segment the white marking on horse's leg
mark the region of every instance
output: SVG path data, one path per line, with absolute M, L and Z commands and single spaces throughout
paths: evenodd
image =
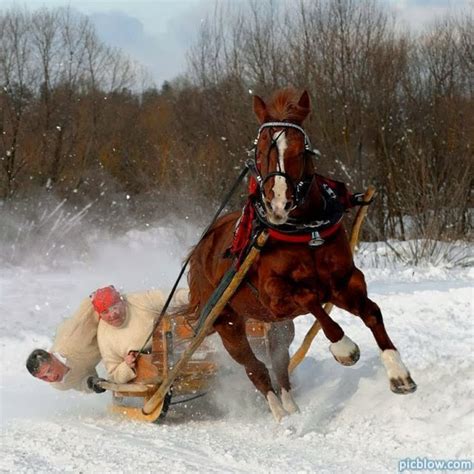
M 398 351 L 391 349 L 387 349 L 381 353 L 381 357 L 385 367 L 387 374 L 389 378 L 402 378 L 408 376 L 408 371 L 406 367 L 402 361 Z
M 287 416 L 288 414 L 283 407 L 280 401 L 273 391 L 269 391 L 267 394 L 266 398 L 269 405 L 271 411 L 276 421 L 279 423 L 283 417 Z
M 285 208 L 287 201 L 286 195 L 287 191 L 287 184 L 285 178 L 277 175 L 274 179 L 274 184 L 272 189 L 274 196 L 271 202 L 272 211 L 279 215 L 287 215 Z M 277 141 L 279 167 L 281 172 L 285 172 L 284 158 L 285 152 L 288 146 L 286 136 L 284 131 L 283 131 L 273 133 L 273 139 Z
M 281 393 L 281 397 L 283 408 L 290 414 L 299 413 L 300 411 L 298 406 L 294 400 L 292 395 L 290 391 L 286 391 L 285 389 L 282 389 Z
M 405 394 L 414 392 L 417 388 L 416 384 L 411 377 L 408 370 L 402 361 L 399 352 L 393 349 L 389 349 L 382 351 L 381 358 L 386 370 L 388 378 L 390 379 L 390 387 L 393 392 L 399 394 Z
M 354 365 L 358 361 L 360 356 L 360 352 L 358 346 L 348 337 L 345 334 L 339 341 L 330 345 L 330 351 L 333 355 L 336 360 L 343 365 L 347 366 Z

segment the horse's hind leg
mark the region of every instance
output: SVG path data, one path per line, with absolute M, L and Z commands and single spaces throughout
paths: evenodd
M 416 389 L 416 384 L 411 377 L 409 372 L 401 359 L 398 351 L 392 342 L 386 331 L 383 320 L 382 314 L 377 304 L 367 297 L 367 291 L 364 276 L 360 270 L 355 269 L 349 279 L 346 287 L 335 292 L 333 301 L 336 305 L 356 315 L 360 316 L 364 323 L 371 331 L 378 345 L 382 352 L 381 357 L 390 381 L 390 388 L 394 393 L 403 394 L 414 392 Z
M 225 348 L 234 360 L 238 363 L 244 366 L 248 377 L 259 391 L 264 395 L 269 405 L 271 412 L 278 423 L 282 418 L 288 414 L 277 397 L 273 389 L 270 376 L 268 370 L 265 365 L 257 359 L 251 348 L 245 332 L 245 324 L 244 320 L 231 310 L 227 309 L 225 314 L 221 315 L 214 324 L 214 327 L 220 336 Z
M 289 348 L 294 338 L 294 323 L 290 320 L 272 323 L 267 334 L 269 345 L 270 356 L 274 373 L 281 390 L 281 400 L 284 408 L 290 415 L 300 411 L 292 396 L 288 370 L 290 359 Z

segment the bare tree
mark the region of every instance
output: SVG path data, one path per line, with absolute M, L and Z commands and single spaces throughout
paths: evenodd
M 268 97 L 274 89 L 288 85 L 309 90 L 314 111 L 305 126 L 323 157 L 316 163 L 318 171 L 344 181 L 356 190 L 374 182 L 379 194 L 365 238 L 382 239 L 393 238 L 418 239 L 417 254 L 433 252 L 432 239 L 455 239 L 470 233 L 473 114 L 473 22 L 471 13 L 445 17 L 418 34 L 398 29 L 394 18 L 379 0 L 303 0 L 295 1 L 249 0 L 244 3 L 217 2 L 213 14 L 203 22 L 199 38 L 189 53 L 189 73 L 164 85 L 161 90 L 147 86 L 146 75 L 135 62 L 101 42 L 89 20 L 68 9 L 28 11 L 12 10 L 0 14 L 0 123 L 1 195 L 10 199 L 20 190 L 27 191 L 38 184 L 60 195 L 104 200 L 118 191 L 143 199 L 143 204 L 162 203 L 186 188 L 190 206 L 208 208 L 223 194 L 246 160 L 257 126 L 250 103 L 254 92 Z M 136 91 L 141 87 L 149 87 L 142 95 Z
M 21 137 L 24 126 L 25 111 L 32 96 L 35 76 L 32 70 L 32 59 L 29 47 L 29 15 L 26 11 L 13 9 L 0 18 L 0 78 L 1 84 L 0 99 L 1 107 L 0 128 L 1 142 L 0 157 L 4 173 L 2 195 L 6 197 L 11 196 L 15 191 L 18 185 L 17 180 L 18 175 L 26 163 L 20 147 Z

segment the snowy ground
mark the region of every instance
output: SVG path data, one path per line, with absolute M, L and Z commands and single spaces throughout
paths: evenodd
M 406 458 L 473 459 L 473 310 L 472 269 L 411 268 L 392 266 L 381 268 L 365 267 L 370 293 L 382 308 L 388 330 L 418 385 L 418 391 L 409 397 L 391 394 L 375 343 L 359 319 L 339 311 L 332 313 L 361 349 L 361 359 L 352 369 L 339 366 L 328 351 L 328 341 L 319 334 L 308 357 L 297 370 L 294 377 L 295 397 L 302 413 L 289 418 L 281 425 L 275 424 L 263 400 L 254 390 L 240 369 L 225 372 L 216 390 L 203 399 L 174 407 L 161 425 L 141 424 L 107 414 L 108 395 L 86 395 L 58 392 L 30 376 L 24 367 L 25 358 L 34 347 L 49 347 L 58 321 L 70 313 L 83 297 L 99 286 L 112 283 L 128 291 L 170 285 L 188 245 L 196 237 L 190 226 L 183 228 L 178 239 L 172 230 L 161 227 L 142 232 L 135 231 L 117 239 L 95 239 L 92 250 L 85 254 L 63 252 L 62 260 L 51 266 L 47 257 L 35 254 L 34 249 L 19 264 L 4 267 L 0 276 L 1 438 L 0 471 L 15 472 L 242 472 L 262 473 L 315 472 L 396 472 L 399 460 Z M 292 349 L 296 348 L 313 319 L 306 315 L 296 320 L 297 337 Z

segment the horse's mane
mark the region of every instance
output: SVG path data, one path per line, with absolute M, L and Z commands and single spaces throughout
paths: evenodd
M 284 88 L 275 92 L 271 98 L 267 106 L 267 110 L 272 120 L 281 121 L 287 121 L 301 123 L 308 114 L 310 109 L 297 105 L 301 94 L 292 88 Z

